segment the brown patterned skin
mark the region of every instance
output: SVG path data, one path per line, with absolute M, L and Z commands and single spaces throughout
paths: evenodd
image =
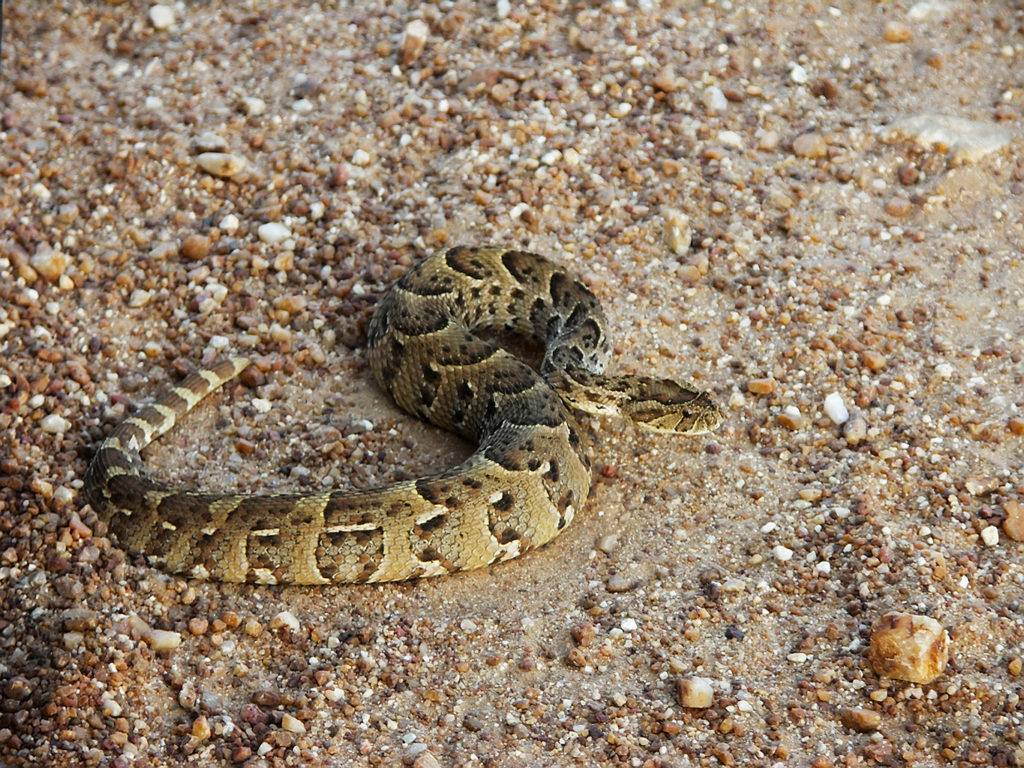
M 669 379 L 600 375 L 609 354 L 604 315 L 594 295 L 567 272 L 536 254 L 505 248 L 457 247 L 424 260 L 398 280 L 381 300 L 368 330 L 369 361 L 379 384 L 406 411 L 476 442 L 479 448 L 462 464 L 436 475 L 370 490 L 258 496 L 192 492 L 150 479 L 140 457 L 141 448 L 164 433 L 207 394 L 240 373 L 249 362 L 240 357 L 192 375 L 115 428 L 100 447 L 85 477 L 85 493 L 126 551 L 146 554 L 151 563 L 165 570 L 218 581 L 305 584 L 402 580 L 467 570 L 509 559 L 547 542 L 567 526 L 588 497 L 591 479 L 590 462 L 570 408 L 620 415 L 642 427 L 681 434 L 699 434 L 717 428 L 723 415 L 704 392 Z M 519 333 L 543 343 L 545 351 L 538 373 L 500 347 L 473 334 L 483 330 Z

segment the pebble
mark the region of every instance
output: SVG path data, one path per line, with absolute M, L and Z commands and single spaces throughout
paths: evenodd
M 665 208 L 662 212 L 664 223 L 664 240 L 668 249 L 678 256 L 684 255 L 690 248 L 692 240 L 692 229 L 689 219 L 683 212 L 673 208 Z
M 300 630 L 300 623 L 296 616 L 289 611 L 282 611 L 273 617 L 270 623 L 270 629 L 275 630 L 287 627 L 290 631 L 297 632 Z
M 225 152 L 228 148 L 228 143 L 226 139 L 211 131 L 207 131 L 196 137 L 194 144 L 195 148 L 199 153 L 212 152 Z
M 361 148 L 354 151 L 351 160 L 353 165 L 360 166 L 367 166 L 371 161 L 371 155 Z
M 900 195 L 901 196 L 895 196 L 886 201 L 885 206 L 885 210 L 888 215 L 898 218 L 902 218 L 908 216 L 911 212 L 913 207 L 910 200 Z
M 748 380 L 747 387 L 748 392 L 761 395 L 774 393 L 777 386 L 775 378 L 768 378 Z
M 661 69 L 652 81 L 652 85 L 657 89 L 664 92 L 669 93 L 675 92 L 680 86 L 680 82 L 673 68 L 669 66 Z
M 45 279 L 50 282 L 57 282 L 66 270 L 68 262 L 67 256 L 60 248 L 56 248 L 44 243 L 37 248 L 30 260 L 31 266 Z
M 288 713 L 286 713 L 282 716 L 281 725 L 283 730 L 293 733 L 306 733 L 306 728 L 302 721 Z
M 843 425 L 842 434 L 848 445 L 856 445 L 864 441 L 867 436 L 868 426 L 866 421 L 862 415 L 858 414 L 853 414 L 847 422 Z
M 155 629 L 151 629 L 142 638 L 152 650 L 157 651 L 173 650 L 181 645 L 181 634 L 174 631 Z
M 609 593 L 618 593 L 630 591 L 636 586 L 636 582 L 620 574 L 614 574 L 607 579 L 606 588 Z
M 994 124 L 941 114 L 925 113 L 903 119 L 881 129 L 882 137 L 888 140 L 910 139 L 927 150 L 935 147 L 952 153 L 952 159 L 957 163 L 975 163 L 987 155 L 1000 150 L 1013 139 L 1013 134 L 1008 130 Z
M 441 768 L 441 764 L 435 756 L 428 751 L 426 751 L 419 754 L 414 761 L 411 768 Z
M 873 710 L 858 708 L 842 708 L 839 713 L 841 721 L 845 727 L 861 732 L 866 732 L 875 730 L 881 725 L 881 714 Z
M 51 413 L 41 419 L 39 423 L 41 429 L 48 434 L 64 434 L 71 426 L 71 422 L 59 414 Z
M 793 431 L 797 431 L 806 427 L 810 422 L 809 418 L 803 415 L 795 406 L 789 405 L 780 413 L 776 417 L 777 423 Z
M 148 304 L 152 297 L 152 292 L 144 289 L 134 289 L 128 299 L 128 306 L 131 308 L 140 308 Z
M 203 741 L 209 738 L 211 734 L 211 730 L 208 718 L 204 715 L 199 715 L 193 722 L 191 731 L 194 738 L 200 741 Z
M 824 157 L 827 153 L 828 149 L 828 145 L 823 136 L 817 133 L 810 132 L 802 134 L 794 139 L 792 147 L 795 155 L 799 157 L 812 158 L 817 158 Z
M 904 24 L 898 21 L 893 20 L 886 23 L 884 27 L 883 34 L 885 41 L 893 43 L 900 43 L 907 42 L 911 37 L 911 29 Z
M 710 86 L 704 90 L 702 97 L 702 101 L 706 109 L 710 112 L 723 112 L 728 106 L 728 102 L 721 88 L 714 86 Z
M 799 64 L 793 64 L 790 69 L 789 74 L 792 81 L 797 84 L 805 84 L 809 81 L 809 76 L 805 68 Z
M 792 559 L 794 551 L 782 545 L 776 545 L 773 549 L 773 554 L 778 561 L 782 562 L 786 562 Z
M 972 496 L 981 496 L 989 494 L 998 489 L 1000 483 L 996 477 L 989 475 L 978 475 L 976 474 L 967 476 L 964 481 L 964 487 Z
M 860 353 L 861 360 L 865 367 L 872 371 L 876 372 L 884 369 L 887 363 L 887 359 L 880 353 L 874 350 L 866 349 Z
M 257 230 L 258 237 L 263 242 L 270 245 L 279 245 L 292 236 L 292 234 L 289 228 L 283 224 L 276 222 L 271 222 L 260 225 Z
M 162 30 L 170 28 L 175 23 L 175 18 L 173 10 L 169 5 L 154 5 L 149 9 L 148 16 L 150 23 L 155 29 Z
M 1019 656 L 1015 656 L 1007 663 L 1007 671 L 1012 676 L 1016 676 L 1020 675 L 1024 666 L 1024 659 Z
M 185 238 L 182 244 L 181 253 L 185 258 L 196 261 L 205 259 L 209 253 L 210 245 L 210 241 L 209 237 L 198 234 L 191 234 Z
M 692 676 L 687 676 L 677 679 L 677 692 L 680 705 L 684 707 L 706 709 L 712 706 L 713 699 L 713 692 L 712 681 L 708 678 Z
M 850 414 L 840 394 L 834 392 L 825 397 L 824 404 L 824 409 L 826 414 L 832 421 L 835 425 L 842 425 L 849 420 Z
M 897 612 L 890 612 L 876 620 L 872 627 L 868 659 L 875 672 L 881 676 L 927 685 L 943 673 L 948 661 L 948 635 L 939 622 L 928 616 Z
M 258 116 L 265 113 L 267 106 L 265 101 L 261 98 L 248 96 L 241 99 L 241 104 L 242 108 L 248 116 Z
M 989 547 L 997 546 L 999 542 L 999 532 L 997 526 L 989 525 L 982 529 L 980 536 L 984 544 Z
M 616 533 L 609 533 L 601 536 L 596 543 L 597 548 L 602 552 L 609 555 L 616 551 L 619 545 L 619 535 Z
M 633 632 L 638 629 L 638 625 L 635 619 L 628 617 L 623 619 L 620 623 L 620 628 L 625 632 Z
M 204 152 L 197 155 L 196 159 L 199 166 L 208 173 L 223 178 L 230 178 L 241 172 L 247 166 L 244 158 L 236 154 L 220 152 Z
M 1003 507 L 1006 514 L 1006 518 L 1003 522 L 1003 529 L 1005 534 L 1011 539 L 1015 541 L 1024 541 L 1024 506 L 1019 501 L 1011 499 L 1003 503 Z
M 425 22 L 419 19 L 415 19 L 406 24 L 401 44 L 401 62 L 403 66 L 408 66 L 417 60 L 423 53 L 430 29 Z

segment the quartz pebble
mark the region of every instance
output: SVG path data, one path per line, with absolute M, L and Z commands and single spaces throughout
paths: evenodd
M 45 432 L 51 434 L 64 434 L 71 426 L 72 423 L 59 414 L 51 413 L 41 419 L 39 423 L 41 429 Z
M 875 730 L 881 725 L 881 715 L 877 711 L 860 708 L 844 708 L 840 710 L 840 719 L 844 726 L 853 730 L 864 732 Z
M 777 384 L 775 378 L 765 378 L 761 379 L 754 379 L 747 382 L 747 389 L 750 393 L 762 395 L 765 394 L 771 394 L 775 391 Z
M 823 136 L 816 133 L 805 133 L 795 138 L 793 142 L 793 151 L 796 156 L 808 158 L 818 158 L 823 157 L 827 154 L 828 146 Z
M 277 630 L 285 627 L 294 632 L 298 632 L 300 628 L 300 623 L 295 615 L 288 611 L 283 611 L 275 615 L 271 621 L 270 626 L 271 630 Z
M 898 21 L 890 21 L 885 24 L 883 32 L 884 39 L 888 42 L 897 43 L 907 42 L 911 37 L 911 31 L 906 25 Z
M 1003 522 L 1003 531 L 1009 538 L 1015 541 L 1024 541 L 1024 506 L 1019 501 L 1011 499 L 1005 502 L 1003 506 L 1006 516 Z
M 257 234 L 260 240 L 269 245 L 278 245 L 290 238 L 292 233 L 288 227 L 283 224 L 275 222 L 271 222 L 260 225 L 257 230 Z
M 408 66 L 417 60 L 423 53 L 429 32 L 429 29 L 425 22 L 419 19 L 414 19 L 406 25 L 401 45 L 401 61 L 403 66 Z
M 202 152 L 195 158 L 201 168 L 212 175 L 223 178 L 230 178 L 237 175 L 245 168 L 246 162 L 244 158 L 233 153 L 215 152 Z
M 689 250 L 692 239 L 692 229 L 688 217 L 682 212 L 673 208 L 665 208 L 663 212 L 664 224 L 664 239 L 667 246 L 675 255 L 680 256 L 684 254 Z
M 196 137 L 194 144 L 198 153 L 211 152 L 225 152 L 228 148 L 228 143 L 226 139 L 211 131 L 207 131 Z
M 706 108 L 710 112 L 722 112 L 727 108 L 728 102 L 721 88 L 714 86 L 710 86 L 703 91 L 702 100 Z
M 302 721 L 290 714 L 286 713 L 282 717 L 281 726 L 283 730 L 293 733 L 306 733 L 306 728 Z
M 841 425 L 847 422 L 850 416 L 849 412 L 841 396 L 834 392 L 825 397 L 824 404 L 824 409 L 827 416 L 837 425 Z
M 170 6 L 157 4 L 152 6 L 149 10 L 148 15 L 150 23 L 155 29 L 162 30 L 170 28 L 174 23 L 175 19 L 174 12 Z
M 174 631 L 156 629 L 152 629 L 143 634 L 143 639 L 151 649 L 157 651 L 172 650 L 178 647 L 181 642 L 181 634 Z
M 876 620 L 872 627 L 868 659 L 875 672 L 882 676 L 927 685 L 943 673 L 948 660 L 948 634 L 936 620 L 927 616 L 897 612 L 890 612 Z
M 975 163 L 985 156 L 1001 149 L 1013 139 L 1013 133 L 994 124 L 971 120 L 960 117 L 938 114 L 920 114 L 897 121 L 881 130 L 883 138 L 890 140 L 910 139 L 925 149 L 937 147 L 944 151 L 950 151 L 955 163 Z
M 36 251 L 30 261 L 31 266 L 45 279 L 50 282 L 57 282 L 64 273 L 67 267 L 68 261 L 66 254 L 59 247 L 55 248 L 43 243 Z
M 862 442 L 866 439 L 868 429 L 866 420 L 859 414 L 853 414 L 843 425 L 842 433 L 843 437 L 849 445 L 856 445 Z
M 989 547 L 997 546 L 999 542 L 999 532 L 997 526 L 989 525 L 982 529 L 980 533 L 980 536 L 984 544 Z
M 677 692 L 680 705 L 684 707 L 706 709 L 712 705 L 713 697 L 712 681 L 708 678 L 692 676 L 686 676 L 677 680 Z

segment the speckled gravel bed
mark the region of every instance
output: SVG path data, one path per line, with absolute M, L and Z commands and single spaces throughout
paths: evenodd
M 1024 7 L 1014 2 L 822 3 L 398 3 L 74 2 L 5 4 L 0 116 L 0 766 L 300 765 L 523 766 L 1024 765 L 1024 477 Z M 79 493 L 88 458 L 100 437 L 135 405 L 196 366 L 233 352 L 254 355 L 258 365 L 149 451 L 154 472 L 205 488 L 361 487 L 440 468 L 467 454 L 464 444 L 402 415 L 371 385 L 361 343 L 376 297 L 420 255 L 452 243 L 521 245 L 545 253 L 581 274 L 606 305 L 616 341 L 614 368 L 690 377 L 728 406 L 727 424 L 705 439 L 673 440 L 588 420 L 598 470 L 590 502 L 567 531 L 547 548 L 490 570 L 422 583 L 306 590 L 212 585 L 164 576 L 118 550 Z M 868 659 L 872 624 L 893 610 L 934 618 L 949 634 L 949 666 L 927 685 L 880 677 Z

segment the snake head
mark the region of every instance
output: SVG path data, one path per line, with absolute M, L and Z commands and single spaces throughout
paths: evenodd
M 636 390 L 628 402 L 622 404 L 621 411 L 626 418 L 642 428 L 653 431 L 687 435 L 697 435 L 713 431 L 723 422 L 724 415 L 720 408 L 713 402 L 708 394 L 689 385 L 668 379 L 636 378 Z

